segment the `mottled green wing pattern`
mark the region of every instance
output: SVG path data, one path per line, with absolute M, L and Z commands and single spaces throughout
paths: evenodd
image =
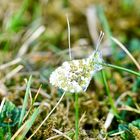
M 92 68 L 94 68 L 90 66 L 90 62 L 89 59 L 84 59 L 80 60 L 75 60 L 67 62 L 65 62 L 53 72 L 50 78 L 50 82 L 53 83 L 51 84 L 62 89 L 65 91 L 72 93 L 77 92 L 84 92 L 86 89 L 91 79 L 92 75 Z
M 98 61 L 100 55 L 96 54 L 95 58 L 93 58 L 94 52 L 89 58 L 85 59 L 76 60 L 68 61 L 65 62 L 53 72 L 52 73 L 50 77 L 50 83 L 55 86 L 61 89 L 62 89 L 67 92 L 74 93 L 81 92 L 85 92 L 88 86 L 93 75 L 102 68 L 101 65 L 99 65 L 96 63 L 93 62 L 95 61 L 99 62 Z M 102 60 L 101 58 L 100 62 Z

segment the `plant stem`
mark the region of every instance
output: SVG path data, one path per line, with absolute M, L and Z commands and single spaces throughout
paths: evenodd
M 108 84 L 107 85 L 107 81 L 105 73 L 102 69 L 101 71 L 103 80 L 106 91 L 107 95 L 109 99 L 109 102 L 113 111 L 113 112 L 117 117 L 118 115 L 117 110 L 115 106 L 115 104 L 111 96 Z
M 114 64 L 101 63 L 101 65 L 113 68 L 120 70 L 122 70 L 135 75 L 140 77 L 140 73 L 126 68 L 120 66 L 112 65 Z
M 78 136 L 79 126 L 78 127 L 79 120 L 79 116 L 78 103 L 78 93 L 75 93 L 75 139 L 78 140 Z

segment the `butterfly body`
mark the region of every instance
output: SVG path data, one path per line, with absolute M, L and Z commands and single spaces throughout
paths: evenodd
M 55 86 L 65 91 L 66 92 L 74 93 L 81 92 L 85 92 L 90 82 L 93 75 L 98 71 L 102 69 L 102 65 L 99 64 L 97 64 L 102 62 L 102 56 L 100 52 L 96 52 L 94 51 L 92 55 L 91 55 L 87 58 L 86 59 L 74 60 L 64 62 L 63 64 L 54 71 L 52 73 L 50 77 L 50 83 Z

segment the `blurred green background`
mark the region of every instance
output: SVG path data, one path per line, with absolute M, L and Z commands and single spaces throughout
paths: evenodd
M 65 61 L 69 60 L 68 47 L 68 32 L 66 16 L 68 16 L 70 24 L 71 37 L 72 59 L 86 58 L 95 48 L 100 30 L 105 33 L 100 49 L 103 54 L 104 61 L 138 71 L 136 67 L 124 51 L 120 49 L 117 45 L 110 40 L 111 35 L 115 37 L 122 42 L 140 64 L 140 1 L 140 0 L 61 0 L 0 0 L 0 100 L 2 101 L 3 97 L 7 98 L 17 106 L 20 106 L 23 102 L 26 88 L 24 79 L 30 77 L 28 76 L 33 75 L 32 92 L 36 93 L 39 86 L 42 85 L 41 93 L 36 101 L 40 103 L 45 100 L 49 104 L 48 108 L 55 105 L 57 98 L 61 96 L 61 91 L 51 86 L 49 82 L 49 75 L 56 67 L 61 65 Z M 110 110 L 110 107 L 104 86 L 101 76 L 99 72 L 92 80 L 86 94 L 82 95 L 79 97 L 80 115 L 86 114 L 86 119 L 82 120 L 79 130 L 80 131 L 79 138 L 86 140 L 96 137 L 101 129 L 107 115 Z M 110 91 L 113 100 L 116 101 L 121 95 L 128 94 L 121 103 L 133 107 L 139 106 L 140 79 L 134 76 L 124 72 L 108 68 L 105 68 L 105 73 L 107 78 Z M 36 139 L 44 139 L 53 136 L 54 134 L 51 129 L 55 127 L 64 131 L 71 130 L 74 124 L 73 109 L 74 105 L 73 96 L 67 95 L 70 101 L 69 118 L 69 123 L 61 112 L 66 112 L 67 99 L 62 103 L 50 121 L 39 132 L 36 137 Z M 139 121 L 135 121 L 139 118 L 139 113 L 133 110 L 131 114 L 129 111 L 121 111 L 122 107 L 119 111 L 121 119 L 115 118 L 109 130 L 115 132 L 124 131 L 128 132 L 121 135 L 121 138 L 125 139 L 132 139 L 132 137 L 127 130 L 133 132 L 132 126 L 128 127 L 130 122 L 139 128 Z M 48 112 L 45 107 L 45 112 L 40 115 L 36 123 L 39 124 L 42 119 Z M 33 132 L 35 128 L 33 126 L 28 135 Z M 120 140 L 120 137 L 115 136 L 116 140 Z M 7 64 L 14 60 L 14 62 L 9 64 Z M 19 110 L 14 111 L 18 112 Z

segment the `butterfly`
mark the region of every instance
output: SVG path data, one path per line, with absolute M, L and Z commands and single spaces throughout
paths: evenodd
M 50 82 L 52 85 L 57 87 L 61 89 L 66 92 L 72 93 L 85 92 L 92 78 L 95 73 L 103 68 L 103 66 L 98 63 L 102 63 L 103 61 L 101 52 L 96 52 L 94 51 L 88 58 L 76 60 L 69 61 L 65 61 L 61 66 L 54 70 L 50 76 Z
M 61 89 L 65 92 L 74 93 L 84 92 L 86 91 L 89 84 L 93 76 L 96 72 L 101 70 L 104 67 L 100 64 L 103 62 L 102 54 L 99 50 L 98 52 L 98 46 L 94 52 L 88 57 L 84 59 L 74 60 L 67 61 L 63 62 L 61 66 L 54 70 L 50 76 L 50 82 L 52 85 Z M 101 34 L 98 42 L 100 42 L 103 36 L 103 33 L 101 37 Z

